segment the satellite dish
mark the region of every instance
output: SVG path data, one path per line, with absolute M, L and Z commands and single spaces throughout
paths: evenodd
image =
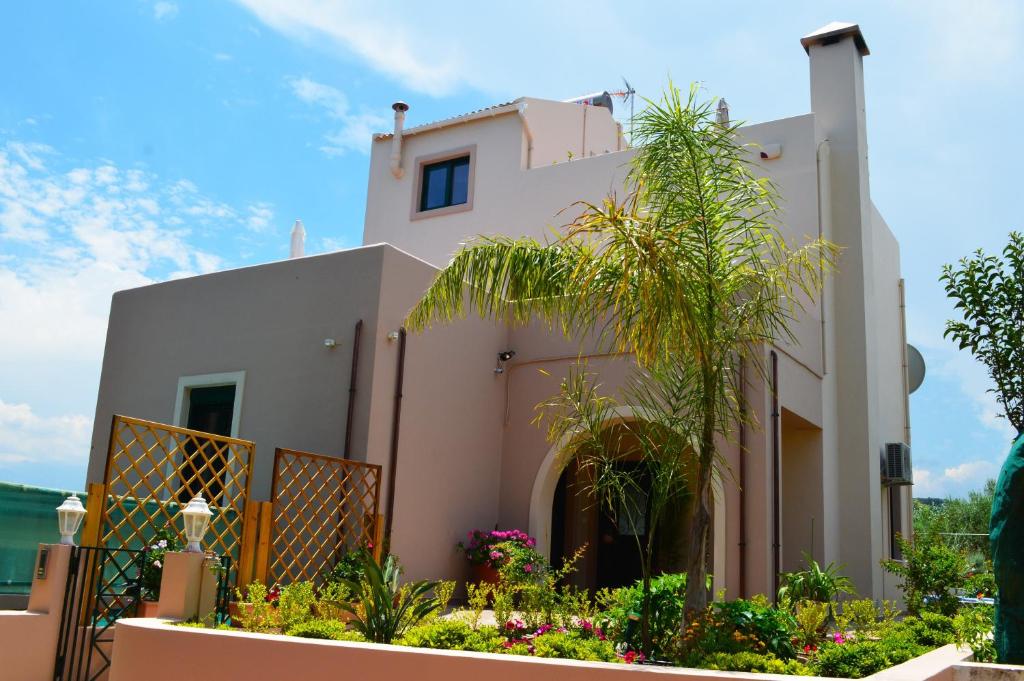
M 907 344 L 907 358 L 908 366 L 907 368 L 909 393 L 913 393 L 922 385 L 926 372 L 926 367 L 924 359 L 922 355 L 913 345 Z

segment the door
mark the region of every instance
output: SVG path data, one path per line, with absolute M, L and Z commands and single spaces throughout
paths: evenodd
M 188 406 L 186 428 L 217 435 L 230 436 L 232 431 L 236 385 L 193 387 L 188 392 Z M 179 502 L 185 503 L 201 492 L 209 503 L 215 503 L 223 490 L 223 473 L 224 459 L 214 456 L 204 468 L 203 462 L 211 458 L 213 451 L 205 451 L 206 457 L 199 454 L 195 441 L 188 441 L 184 447 L 186 459 L 183 468 L 183 474 L 186 481 L 179 490 Z M 216 445 L 211 442 L 203 442 L 208 449 Z

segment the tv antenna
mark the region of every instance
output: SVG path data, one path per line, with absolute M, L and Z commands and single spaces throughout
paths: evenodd
M 630 140 L 632 144 L 633 132 L 634 107 L 636 91 L 625 77 L 622 78 L 625 89 L 609 93 L 613 96 L 622 98 L 624 105 L 628 102 L 630 109 L 629 130 Z

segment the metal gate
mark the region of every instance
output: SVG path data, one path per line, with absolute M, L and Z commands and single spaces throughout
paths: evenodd
M 54 671 L 54 681 L 93 681 L 106 673 L 110 666 L 114 626 L 119 618 L 134 616 L 140 599 L 142 569 L 146 558 L 147 550 L 137 550 L 83 546 L 72 548 L 65 590 Z
M 380 551 L 379 497 L 381 482 L 381 466 L 294 450 L 278 448 L 275 452 L 271 502 L 260 509 L 260 549 L 255 560 L 255 578 L 265 583 L 287 584 L 302 580 L 319 581 L 324 573 L 347 551 L 360 547 L 372 547 L 375 553 Z

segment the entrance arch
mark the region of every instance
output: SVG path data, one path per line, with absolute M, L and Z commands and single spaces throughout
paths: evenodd
M 565 452 L 572 439 L 572 435 L 567 435 L 550 448 L 538 468 L 532 488 L 529 512 L 529 534 L 537 540 L 536 550 L 550 561 L 552 554 L 552 511 L 559 482 L 569 460 Z M 714 505 L 711 531 L 713 592 L 717 592 L 725 586 L 726 544 L 725 529 L 726 506 L 724 498 L 725 485 L 717 474 L 712 482 Z M 601 425 L 609 427 L 636 419 L 633 407 L 624 406 L 615 409 L 614 414 Z

